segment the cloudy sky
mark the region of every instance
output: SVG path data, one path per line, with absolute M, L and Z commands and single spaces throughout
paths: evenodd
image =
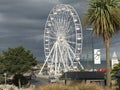
M 43 40 L 43 36 L 45 23 L 48 15 L 50 11 L 55 5 L 63 3 L 64 4 L 69 4 L 73 6 L 77 11 L 81 19 L 83 16 L 83 15 L 87 10 L 87 4 L 86 0 L 0 0 L 0 52 L 1 52 L 8 49 L 8 47 L 16 47 L 21 45 L 28 49 L 30 49 L 38 60 L 42 60 L 44 59 Z M 83 34 L 83 54 L 85 57 L 87 52 L 87 54 L 91 54 L 91 39 L 90 41 L 91 36 L 90 31 L 85 31 L 84 29 Z M 111 47 L 111 55 L 115 50 L 116 52 L 119 57 L 120 53 L 120 39 L 119 37 L 120 33 L 118 33 L 112 38 Z M 101 39 L 94 36 L 94 46 L 95 48 L 99 48 L 101 49 L 102 57 L 104 58 L 105 49 L 104 44 L 103 44 Z

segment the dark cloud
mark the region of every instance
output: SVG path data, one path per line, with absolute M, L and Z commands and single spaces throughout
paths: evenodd
M 59 0 L 61 3 L 66 4 L 74 4 L 82 2 L 80 1 L 85 2 L 85 0 L 84 0 Z
M 88 2 L 85 0 L 0 0 L 0 51 L 5 50 L 9 47 L 15 47 L 21 45 L 25 47 L 26 48 L 30 49 L 33 53 L 39 60 L 43 60 L 44 58 L 44 52 L 43 48 L 44 46 L 43 41 L 44 27 L 49 13 L 56 4 L 69 4 L 73 6 L 76 10 L 81 18 L 83 17 L 83 15 L 87 10 L 87 6 Z M 90 54 L 91 52 L 91 39 L 90 41 L 91 34 L 87 31 L 84 30 L 83 33 L 83 54 L 87 54 L 86 53 L 87 50 Z M 112 51 L 117 50 L 115 51 L 119 52 L 120 48 L 119 49 L 120 43 L 119 34 L 113 37 L 111 45 L 111 49 Z M 105 47 L 102 45 L 104 45 L 101 39 L 99 38 L 95 38 L 94 43 L 95 48 L 101 48 L 101 49 L 104 54 Z

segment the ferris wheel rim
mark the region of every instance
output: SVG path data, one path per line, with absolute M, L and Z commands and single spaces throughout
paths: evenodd
M 71 14 L 72 18 L 77 17 L 79 23 L 76 23 L 75 18 L 74 20 L 74 24 L 76 27 L 76 31 L 75 30 L 76 34 L 75 32 L 76 36 L 76 47 L 78 44 L 80 45 L 79 48 L 75 48 L 77 51 L 77 49 L 81 50 L 80 53 L 81 55 L 82 51 L 82 41 L 83 43 L 82 36 L 82 28 L 80 19 L 78 14 L 74 8 L 69 5 L 59 4 L 61 5 L 56 5 L 56 7 L 55 7 L 51 10 L 47 19 L 47 21 L 45 25 L 44 38 L 44 46 L 45 57 L 47 57 L 47 53 L 46 55 L 47 52 L 49 55 L 50 49 L 49 47 L 46 47 L 47 46 L 46 41 L 49 39 L 45 39 L 45 37 L 47 37 L 46 33 L 47 27 L 46 29 L 47 23 L 48 21 L 49 23 L 49 19 L 50 15 L 53 15 L 52 11 L 53 12 L 54 9 L 55 11 L 57 7 L 62 6 L 65 8 L 67 8 L 66 11 L 67 9 L 70 13 L 71 11 Z M 78 42 L 80 39 L 81 41 L 79 44 Z M 80 34 L 80 36 L 78 39 L 77 35 L 77 33 L 79 37 Z M 60 8 L 58 8 L 58 11 L 60 11 Z M 79 31 L 81 33 L 78 33 L 76 32 Z M 48 43 L 48 46 L 49 46 L 50 43 Z M 48 52 L 45 50 L 48 49 Z M 64 10 L 66 9 L 62 9 Z M 55 14 L 57 14 L 56 12 Z M 48 31 L 47 33 L 49 33 Z M 51 38 L 50 36 L 49 38 Z M 54 33 L 53 32 L 53 34 L 54 34 Z M 54 39 L 55 39 L 55 38 L 54 37 Z
M 82 44 L 83 40 L 82 35 L 82 29 L 81 22 L 79 16 L 77 12 L 72 6 L 64 4 L 60 4 L 58 5 L 57 5 L 51 10 L 49 14 L 45 25 L 44 36 L 44 48 L 45 56 L 46 58 L 44 63 L 40 71 L 40 73 L 41 73 L 46 63 L 49 70 L 49 75 L 53 75 L 55 76 L 61 72 L 63 71 L 65 72 L 72 69 L 73 70 L 78 69 L 77 63 L 78 64 L 79 64 L 82 70 L 83 69 L 85 68 L 81 65 L 80 60 L 81 55 L 82 51 Z

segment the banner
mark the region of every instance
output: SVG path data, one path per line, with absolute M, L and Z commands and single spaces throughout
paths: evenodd
M 94 49 L 94 64 L 101 64 L 101 56 L 100 49 Z

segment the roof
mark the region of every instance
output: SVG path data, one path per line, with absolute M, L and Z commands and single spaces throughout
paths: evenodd
M 104 75 L 105 77 L 104 72 L 88 72 L 84 71 L 86 72 L 67 72 L 63 74 L 60 78 L 62 80 L 99 80 L 104 79 Z

